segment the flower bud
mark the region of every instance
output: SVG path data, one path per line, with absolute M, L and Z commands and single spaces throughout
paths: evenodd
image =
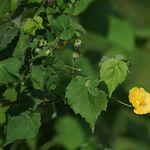
M 80 57 L 82 55 L 78 52 L 74 52 L 72 55 L 73 58 L 76 59 Z
M 74 46 L 77 47 L 81 46 L 82 42 L 80 39 L 76 39 L 74 43 Z

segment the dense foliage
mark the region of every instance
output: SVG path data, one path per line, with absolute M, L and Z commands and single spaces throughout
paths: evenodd
M 110 113 L 110 108 L 115 109 L 117 105 L 122 106 L 118 103 L 122 103 L 126 109 L 128 101 L 124 102 L 118 99 L 128 95 L 122 91 L 122 85 L 129 73 L 131 75 L 128 57 L 130 61 L 136 48 L 141 47 L 135 42 L 136 38 L 143 44 L 142 38 L 148 39 L 146 33 L 138 27 L 134 30 L 132 26 L 111 8 L 119 7 L 114 4 L 122 5 L 118 2 L 111 4 L 108 2 L 89 0 L 0 0 L 0 95 L 0 149 L 22 150 L 26 149 L 35 150 L 59 149 L 74 150 L 96 150 L 115 147 L 115 149 L 124 150 L 116 144 L 119 140 L 123 143 L 118 137 L 119 133 L 124 131 L 126 122 L 120 122 L 125 115 L 126 120 L 131 118 L 127 111 L 121 113 L 124 114 L 114 122 L 115 127 L 120 125 L 122 129 L 114 130 L 115 143 L 105 140 L 106 133 L 102 133 L 100 126 L 95 129 L 95 125 L 99 117 L 108 118 L 108 122 L 102 118 L 100 122 L 104 125 L 109 124 L 115 115 L 109 118 L 107 115 L 100 115 Z M 101 14 L 99 20 L 103 21 L 96 31 L 98 25 L 96 12 Z M 99 141 L 95 133 L 101 131 L 103 139 Z M 102 128 L 107 131 L 107 137 L 109 133 L 108 126 Z M 88 7 L 90 9 L 84 14 Z M 104 7 L 106 12 L 102 11 Z M 106 25 L 109 21 L 109 27 Z M 112 101 L 116 102 L 113 105 Z M 91 19 L 90 14 L 93 15 Z M 89 20 L 94 18 L 96 20 Z M 114 90 L 119 87 L 117 91 Z

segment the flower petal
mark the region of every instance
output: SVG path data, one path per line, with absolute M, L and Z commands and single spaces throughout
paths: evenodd
M 142 88 L 139 88 L 136 87 L 132 88 L 129 92 L 129 100 L 130 102 L 133 106 L 135 108 L 134 111 L 136 114 L 145 114 L 150 113 L 150 94 L 147 92 Z

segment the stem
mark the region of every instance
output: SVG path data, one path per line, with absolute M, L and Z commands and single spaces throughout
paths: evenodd
M 73 59 L 72 66 L 73 64 L 72 75 L 74 79 L 75 73 L 75 68 L 74 70 L 75 63 L 75 59 L 73 57 Z
M 132 108 L 132 106 L 128 104 L 116 99 L 111 97 L 111 99 L 115 100 L 116 101 L 121 104 L 130 108 Z
M 126 106 L 132 108 L 132 106 L 123 102 L 119 100 L 116 100 L 117 102 Z
M 65 67 L 74 71 L 79 71 L 80 72 L 82 70 L 71 66 L 65 65 L 64 64 Z

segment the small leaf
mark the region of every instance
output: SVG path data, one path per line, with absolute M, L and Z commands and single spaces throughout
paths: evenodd
M 106 84 L 108 88 L 109 94 L 110 98 L 112 94 L 112 93 L 118 85 L 122 83 L 125 79 L 127 75 L 127 71 L 128 69 L 127 64 L 123 61 L 117 59 L 111 58 L 113 59 L 107 59 L 106 61 L 102 62 L 101 67 L 100 74 L 101 80 L 103 80 Z
M 2 67 L 0 63 L 0 84 L 7 84 L 14 81 L 14 79 L 5 69 L 4 67 L 3 69 L 3 65 Z
M 56 130 L 57 134 L 54 138 L 54 141 L 58 144 L 62 145 L 68 149 L 66 150 L 74 150 L 79 147 L 84 143 L 85 137 L 85 136 L 80 125 L 79 125 L 78 121 L 77 121 L 71 117 L 67 116 L 66 116 L 62 118 L 57 122 L 56 126 Z
M 34 16 L 34 18 L 33 19 L 29 18 L 25 21 L 23 27 L 22 27 L 24 32 L 26 32 L 28 34 L 35 36 L 35 33 L 38 28 L 40 30 L 44 28 L 42 24 L 43 24 L 43 19 L 39 16 Z
M 29 115 L 25 114 L 22 114 L 22 115 L 11 118 L 8 122 L 8 124 L 6 128 L 6 142 L 5 146 L 6 145 L 13 142 L 14 141 L 18 139 L 26 139 L 35 137 L 37 135 L 39 128 L 41 124 L 41 118 L 39 113 L 33 113 Z
M 61 33 L 60 38 L 62 40 L 67 40 L 71 39 L 74 35 L 75 34 L 75 30 L 72 28 L 68 28 L 70 29 L 66 29 Z
M 0 62 L 0 84 L 7 84 L 14 81 L 14 78 L 10 75 L 14 75 L 18 76 L 19 74 L 19 72 L 22 62 L 17 59 L 13 57 L 12 57 L 8 59 L 4 59 L 6 60 Z
M 70 33 L 66 31 L 70 31 L 69 26 L 70 28 L 70 22 L 71 24 L 70 19 L 71 18 L 67 15 L 62 15 L 58 16 L 55 20 L 52 18 L 49 20 L 53 22 L 49 22 L 52 30 L 54 31 L 52 32 L 54 32 L 59 36 L 63 35 L 62 36 L 62 38 L 65 37 L 66 39 L 65 35 L 66 37 L 67 35 L 67 39 L 69 35 L 70 37 Z M 71 32 L 71 37 L 72 35 L 72 30 Z
M 30 18 L 28 18 L 24 23 L 23 28 L 22 26 L 23 31 L 27 33 L 28 34 L 35 35 L 36 27 L 36 23 Z
M 43 29 L 44 28 L 42 24 L 43 24 L 43 19 L 39 16 L 34 16 L 33 20 L 35 21 L 37 25 L 37 29 Z
M 58 31 L 65 29 L 67 29 L 70 25 L 70 17 L 67 15 L 61 15 L 57 17 L 55 21 L 54 19 L 52 23 L 50 23 L 53 30 L 57 31 L 60 30 Z
M 66 93 L 67 102 L 77 115 L 79 113 L 90 125 L 90 126 L 93 132 L 94 130 L 95 123 L 97 119 L 101 112 L 106 110 L 107 104 L 107 97 L 105 93 L 101 90 L 99 90 L 91 83 L 94 82 L 85 77 L 77 76 L 78 77 L 74 78 L 67 88 Z M 91 91 L 89 91 L 89 87 L 92 88 L 92 85 L 95 91 L 91 95 Z
M 11 102 L 16 101 L 17 95 L 16 91 L 13 87 L 13 89 L 8 89 L 4 92 L 3 96 L 8 100 L 13 101 Z
M 5 61 L 0 62 L 0 65 L 4 68 L 11 74 L 18 76 L 19 75 L 19 71 L 22 64 L 22 62 L 18 59 L 14 57 L 12 57 L 8 59 L 3 60 Z

